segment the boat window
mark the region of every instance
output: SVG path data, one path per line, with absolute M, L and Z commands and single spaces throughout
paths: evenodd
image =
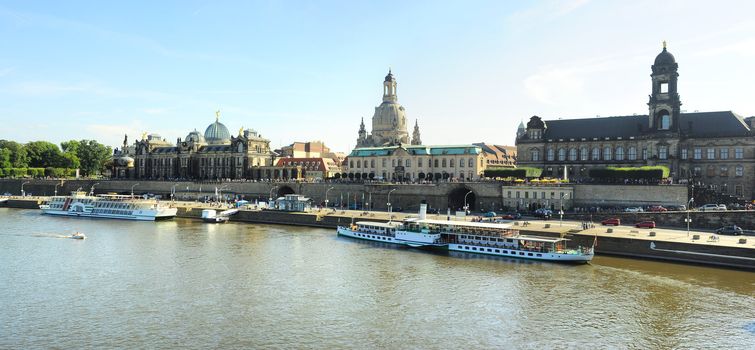
M 523 256 L 524 254 L 524 252 L 518 252 L 520 253 L 518 254 Z
M 488 248 L 487 250 L 488 252 L 492 252 L 492 249 Z
M 471 247 L 473 248 L 471 249 L 476 251 L 478 249 L 475 247 Z
M 533 256 L 533 253 L 528 253 L 527 255 L 529 256 Z
M 496 254 L 497 253 L 500 253 L 500 250 L 499 249 L 495 249 Z
M 506 239 L 506 242 L 511 243 L 513 242 L 513 239 Z
M 507 250 L 503 250 L 502 253 L 504 254 L 508 254 L 508 251 Z
M 543 255 L 539 253 L 535 255 L 538 257 L 541 257 Z

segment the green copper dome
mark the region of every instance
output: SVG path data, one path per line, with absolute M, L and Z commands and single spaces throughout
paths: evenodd
M 231 137 L 227 127 L 223 124 L 216 120 L 215 122 L 209 125 L 206 129 L 204 133 L 204 137 L 205 141 L 212 144 L 215 143 L 226 143 L 230 142 Z

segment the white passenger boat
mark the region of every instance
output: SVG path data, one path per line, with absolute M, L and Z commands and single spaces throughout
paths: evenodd
M 236 209 L 231 209 L 223 211 L 219 213 L 213 209 L 203 209 L 201 216 L 202 220 L 208 223 L 223 223 L 229 221 L 231 215 L 235 214 L 240 210 Z
M 83 234 L 79 232 L 75 232 L 77 233 L 72 234 L 69 238 L 82 240 L 87 238 L 86 237 L 84 234 Z
M 45 204 L 39 206 L 44 214 L 65 216 L 107 218 L 151 221 L 172 218 L 177 214 L 177 209 L 155 199 L 146 199 L 124 195 L 105 195 L 91 196 L 83 192 L 72 192 L 71 196 L 54 196 Z
M 457 221 L 430 220 L 426 218 L 426 204 L 420 207 L 419 217 L 406 219 L 402 222 L 390 222 L 386 223 L 362 221 L 346 226 L 340 226 L 336 229 L 339 235 L 373 241 L 384 242 L 415 247 L 429 247 L 471 253 L 539 260 L 570 262 L 589 262 L 594 256 L 594 246 L 567 248 L 568 238 L 520 235 L 518 230 L 512 228 L 510 224 Z

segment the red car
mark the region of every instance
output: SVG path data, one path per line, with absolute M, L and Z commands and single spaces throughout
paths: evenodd
M 654 228 L 656 227 L 656 223 L 653 221 L 644 221 L 635 224 L 635 227 L 640 228 Z
M 658 205 L 656 206 L 651 206 L 649 209 L 649 211 L 654 212 L 665 212 L 669 210 L 665 208 L 662 206 Z
M 605 220 L 604 220 L 600 223 L 603 225 L 612 225 L 616 226 L 620 225 L 620 219 L 618 218 L 610 218 Z

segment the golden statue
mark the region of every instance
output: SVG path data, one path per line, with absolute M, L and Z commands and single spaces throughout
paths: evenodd
M 666 46 L 667 44 L 665 40 L 663 42 L 663 49 L 666 49 Z
M 215 115 L 216 113 L 216 122 L 219 121 L 220 111 L 221 110 L 216 110 Z
M 243 136 L 243 126 L 239 129 L 239 133 L 238 136 Z
M 147 132 L 143 132 L 141 138 L 142 140 L 146 140 Z

